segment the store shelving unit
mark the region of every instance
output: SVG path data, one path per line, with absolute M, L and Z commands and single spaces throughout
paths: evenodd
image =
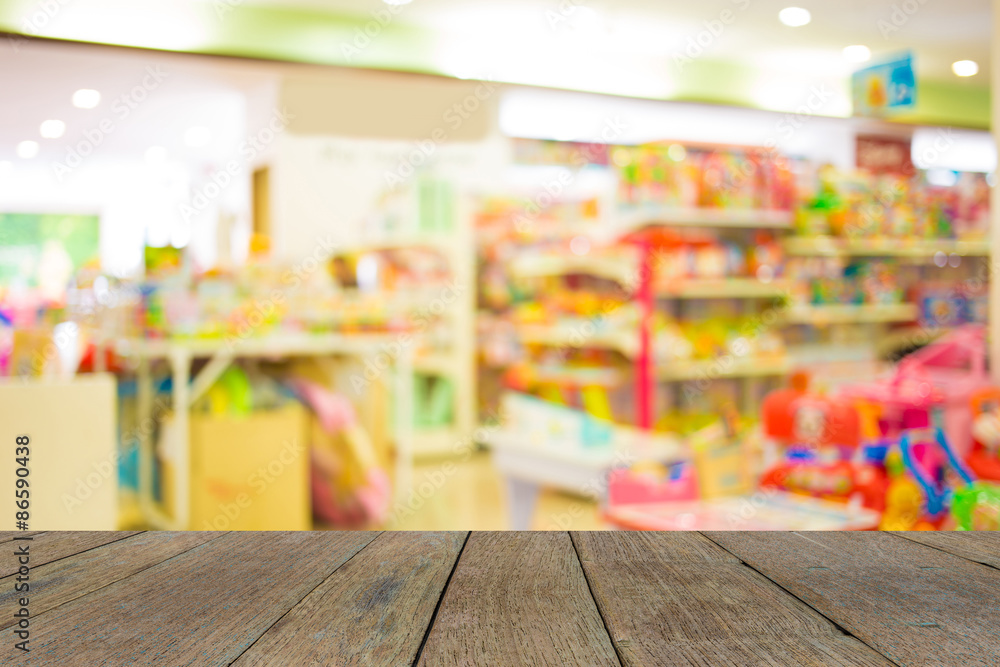
M 414 459 L 453 455 L 457 443 L 470 441 L 476 427 L 474 403 L 467 398 L 475 395 L 475 254 L 473 248 L 471 216 L 472 204 L 467 196 L 455 195 L 454 228 L 448 232 L 432 231 L 424 232 L 414 231 L 370 237 L 339 247 L 337 253 L 350 254 L 371 251 L 422 248 L 433 250 L 445 258 L 450 268 L 453 282 L 458 288 L 459 296 L 446 302 L 442 297 L 441 288 L 426 288 L 397 290 L 380 297 L 379 301 L 396 314 L 405 316 L 432 307 L 442 310 L 439 316 L 446 317 L 449 323 L 450 342 L 446 348 L 415 352 L 412 361 L 413 372 L 447 379 L 453 384 L 452 423 L 446 427 L 415 427 L 410 448 Z
M 794 217 L 790 211 L 764 210 L 715 209 L 711 208 L 687 209 L 652 207 L 630 207 L 621 209 L 615 217 L 619 230 L 630 230 L 649 225 L 661 225 L 675 227 L 708 227 L 762 229 L 791 229 Z
M 639 355 L 639 344 L 635 332 L 618 327 L 611 327 L 588 334 L 584 328 L 588 321 L 582 320 L 578 325 L 522 325 L 515 328 L 519 339 L 523 344 L 542 345 L 567 348 L 588 348 L 614 350 L 631 359 Z
M 764 281 L 754 278 L 689 279 L 658 285 L 652 270 L 642 271 L 643 267 L 655 267 L 652 250 L 639 244 L 611 252 L 527 254 L 513 258 L 508 265 L 512 273 L 520 277 L 535 277 L 586 274 L 610 279 L 634 291 L 635 302 L 641 313 L 638 330 L 618 328 L 610 317 L 598 328 L 586 333 L 585 324 L 522 325 L 515 328 L 521 344 L 616 350 L 632 361 L 636 374 L 637 425 L 641 428 L 652 428 L 657 383 L 730 378 L 748 379 L 786 375 L 791 367 L 787 357 L 736 359 L 727 364 L 711 359 L 658 362 L 653 353 L 652 317 L 658 300 L 735 299 L 750 301 L 764 299 L 784 300 L 789 297 L 792 285 L 782 280 Z M 689 226 L 757 229 L 790 228 L 792 217 L 790 212 L 724 210 L 630 210 L 615 216 L 617 230 L 651 226 Z
M 726 278 L 722 279 L 699 279 L 678 281 L 668 286 L 658 288 L 655 295 L 659 298 L 671 298 L 682 299 L 783 298 L 789 296 L 792 286 L 790 282 L 782 280 L 764 281 L 754 278 Z
M 703 379 L 750 378 L 787 375 L 791 369 L 791 361 L 783 355 L 774 357 L 750 358 L 751 357 L 668 362 L 657 367 L 656 378 L 663 381 L 686 381 Z
M 794 305 L 783 315 L 786 323 L 822 326 L 833 324 L 912 322 L 917 318 L 918 312 L 917 305 L 910 303 L 897 303 L 893 304 L 834 304 L 810 306 L 806 305 Z
M 786 253 L 794 256 L 873 257 L 929 258 L 939 253 L 967 256 L 989 256 L 989 243 L 985 240 L 912 240 L 887 238 L 881 239 L 849 239 L 827 236 L 804 237 L 800 236 L 790 236 L 785 238 L 783 245 Z

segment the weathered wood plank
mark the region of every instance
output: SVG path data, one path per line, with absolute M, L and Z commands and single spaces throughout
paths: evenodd
M 572 533 L 593 594 L 622 663 L 629 666 L 678 665 L 769 665 L 794 667 L 811 666 L 884 666 L 892 664 L 857 640 L 845 635 L 832 623 L 698 533 L 621 533 L 609 539 L 602 535 Z
M 46 531 L 0 531 L 0 544 L 7 543 L 5 542 L 13 541 L 15 537 L 24 537 L 26 536 L 35 537 L 44 533 Z
M 614 562 L 624 562 L 649 561 L 702 564 L 717 563 L 740 563 L 737 558 L 697 532 L 631 532 L 621 531 L 591 532 L 575 531 L 571 534 L 582 562 L 590 559 Z
M 893 532 L 894 535 L 939 549 L 974 562 L 980 563 L 1000 569 L 1000 532 L 948 532 L 912 531 L 910 532 Z
M 14 591 L 15 575 L 0 579 L 0 609 L 21 597 L 29 597 L 31 614 L 38 615 L 76 598 L 133 575 L 202 544 L 220 537 L 224 533 L 206 533 L 196 532 L 164 533 L 148 532 L 113 542 L 37 567 L 32 567 L 28 595 Z M 0 629 L 14 625 L 16 619 L 0 617 Z
M 1000 572 L 956 556 L 885 533 L 764 533 L 714 532 L 705 535 L 884 655 L 900 665 L 960 665 L 964 667 L 994 667 L 1000 663 L 1000 625 L 996 611 L 1000 608 Z
M 232 667 L 297 667 L 301 665 L 412 665 L 468 533 L 384 533 L 350 561 L 339 569 L 276 623 L 234 663 Z
M 470 534 L 417 664 L 426 667 L 484 665 L 620 665 L 587 585 L 568 533 L 503 532 Z
M 25 543 L 30 545 L 30 566 L 34 568 L 104 545 L 140 534 L 134 531 L 68 532 L 44 532 Z M 0 559 L 0 578 L 9 576 L 16 573 L 19 567 L 15 558 Z
M 377 533 L 246 532 L 230 533 L 133 576 L 65 604 L 34 618 L 30 658 L 32 666 L 94 665 L 111 666 L 136 664 L 209 667 L 229 665 L 270 627 L 334 571 L 374 539 Z

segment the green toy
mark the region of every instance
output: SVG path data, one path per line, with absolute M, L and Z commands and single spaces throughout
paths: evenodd
M 953 494 L 951 512 L 959 530 L 1000 530 L 1000 486 L 990 484 L 982 482 L 976 482 L 971 485 L 956 489 Z

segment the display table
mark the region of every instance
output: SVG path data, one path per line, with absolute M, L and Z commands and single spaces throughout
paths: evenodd
M 792 494 L 762 491 L 752 496 L 678 502 L 625 505 L 608 508 L 603 515 L 604 519 L 614 527 L 629 530 L 876 530 L 882 517 L 879 513 L 862 507 L 853 507 Z
M 417 666 L 460 665 L 651 665 L 891 666 L 914 665 L 988 667 L 1000 664 L 1000 638 L 996 614 L 1000 584 L 1000 533 L 698 533 L 552 532 L 414 533 L 303 532 L 55 533 L 0 533 L 0 543 L 26 546 L 31 553 L 30 654 L 15 649 L 15 600 L 0 625 L 11 629 L 0 652 L 2 664 L 59 667 L 70 665 L 159 665 L 213 667 L 329 665 Z M 10 556 L 1 566 L 10 586 L 19 566 Z
M 151 361 L 164 359 L 169 365 L 172 378 L 172 399 L 175 441 L 170 444 L 177 468 L 172 496 L 175 500 L 175 517 L 167 516 L 157 505 L 153 496 L 153 445 L 149 437 L 150 429 L 140 429 L 139 470 L 139 498 L 144 517 L 156 528 L 188 529 L 190 502 L 190 451 L 188 409 L 221 375 L 236 358 L 271 358 L 351 356 L 362 357 L 381 355 L 390 360 L 394 382 L 396 447 L 395 495 L 401 499 L 408 495 L 412 476 L 413 402 L 413 345 L 398 345 L 399 333 L 369 334 L 278 335 L 241 340 L 235 343 L 224 340 L 181 339 L 174 340 L 118 339 L 105 343 L 121 356 L 134 359 L 137 364 L 137 390 L 138 424 L 146 424 L 155 418 Z M 195 377 L 191 378 L 191 365 L 195 359 L 207 359 L 207 363 Z M 391 356 L 384 352 L 384 346 L 391 344 L 398 352 Z
M 502 429 L 490 435 L 486 444 L 490 447 L 494 464 L 504 479 L 507 492 L 511 526 L 515 530 L 529 530 L 531 521 L 540 491 L 544 487 L 550 487 L 593 498 L 602 498 L 605 494 L 607 473 L 617 467 L 625 467 L 640 460 L 679 461 L 688 456 L 679 440 L 660 435 L 651 436 L 639 430 L 621 427 L 617 430 L 614 446 L 608 447 L 570 449 L 533 444 L 523 434 L 510 432 Z

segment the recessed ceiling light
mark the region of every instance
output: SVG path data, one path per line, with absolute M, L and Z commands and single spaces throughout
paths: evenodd
M 185 135 L 185 144 L 191 147 L 197 148 L 206 146 L 211 141 L 211 131 L 206 127 L 198 126 L 188 129 Z
M 146 150 L 144 157 L 145 161 L 149 164 L 157 165 L 162 164 L 166 161 L 167 155 L 167 150 L 161 146 L 152 146 Z
M 952 64 L 952 70 L 957 76 L 964 77 L 969 77 L 978 73 L 979 69 L 978 65 L 975 61 L 969 60 L 960 60 Z
M 101 95 L 97 90 L 89 89 L 80 89 L 73 94 L 72 101 L 73 105 L 78 108 L 87 109 L 95 108 L 100 103 Z
M 35 158 L 39 151 L 39 145 L 36 141 L 23 141 L 18 144 L 16 150 L 18 157 L 25 159 Z
M 40 133 L 43 138 L 53 139 L 61 137 L 65 132 L 66 126 L 64 122 L 59 120 L 45 120 L 40 127 Z
M 861 45 L 852 45 L 844 48 L 843 50 L 843 54 L 846 59 L 851 62 L 858 63 L 868 61 L 871 57 L 871 51 L 867 46 Z
M 811 14 L 807 9 L 796 7 L 789 7 L 779 11 L 779 20 L 784 24 L 791 27 L 799 27 L 808 24 L 811 20 Z

